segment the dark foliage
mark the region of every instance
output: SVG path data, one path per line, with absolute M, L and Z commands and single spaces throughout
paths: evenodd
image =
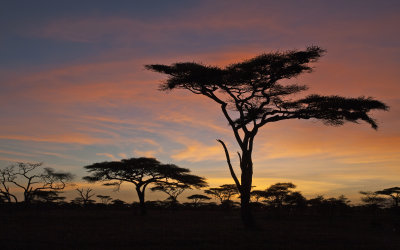
M 57 193 L 52 191 L 60 191 L 64 189 L 69 181 L 73 179 L 73 175 L 69 173 L 57 172 L 51 168 L 47 168 L 39 169 L 44 163 L 28 163 L 19 162 L 0 170 L 0 192 L 5 199 L 9 202 L 11 202 L 13 197 L 15 202 L 18 202 L 17 197 L 10 192 L 10 185 L 23 190 L 25 204 L 30 204 L 35 197 L 46 196 L 50 199 L 50 195 L 54 197 Z
M 118 187 L 124 182 L 133 183 L 139 198 L 142 214 L 145 214 L 145 191 L 148 185 L 153 184 L 161 184 L 172 183 L 177 185 L 182 184 L 197 188 L 207 186 L 205 178 L 190 174 L 190 170 L 188 169 L 179 167 L 173 164 L 163 164 L 153 158 L 147 158 L 143 157 L 139 158 L 122 159 L 121 161 L 104 162 L 98 163 L 83 167 L 92 175 L 82 178 L 90 182 L 95 182 L 97 181 L 104 182 L 104 185 L 110 185 Z
M 390 187 L 392 188 L 387 188 L 382 190 L 376 191 L 376 194 L 381 195 L 385 195 L 391 197 L 391 198 L 393 201 L 393 207 L 399 208 L 400 194 L 400 187 Z

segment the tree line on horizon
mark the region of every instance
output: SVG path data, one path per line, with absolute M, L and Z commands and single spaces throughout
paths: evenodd
M 101 182 L 106 186 L 114 186 L 114 191 L 118 191 L 121 184 L 125 182 L 133 184 L 140 202 L 134 202 L 140 209 L 141 214 L 146 214 L 146 206 L 155 207 L 175 208 L 182 206 L 194 208 L 205 207 L 217 207 L 217 203 L 210 201 L 212 197 L 216 199 L 221 207 L 228 208 L 236 207 L 240 204 L 233 199 L 240 199 L 240 193 L 235 184 L 224 184 L 218 187 L 209 187 L 205 178 L 191 174 L 189 169 L 179 167 L 173 164 L 163 164 L 153 158 L 140 157 L 117 161 L 97 163 L 83 167 L 88 171 L 89 175 L 82 178 L 90 183 Z M 70 204 L 76 206 L 88 207 L 96 205 L 120 207 L 126 207 L 130 205 L 125 202 L 107 195 L 95 195 L 93 188 L 76 188 L 77 196 L 68 203 L 66 197 L 60 196 L 67 185 L 75 185 L 70 183 L 74 177 L 71 173 L 57 172 L 50 168 L 42 168 L 44 163 L 27 163 L 19 162 L 0 169 L 0 204 L 13 203 L 21 203 L 26 205 L 37 204 L 56 204 L 61 205 Z M 258 190 L 253 186 L 250 194 L 252 206 L 256 208 L 299 208 L 350 207 L 350 200 L 343 195 L 336 198 L 326 198 L 322 195 L 309 199 L 305 198 L 300 191 L 295 191 L 296 185 L 290 182 L 278 182 L 263 190 Z M 392 187 L 381 190 L 375 191 L 360 191 L 363 206 L 376 209 L 383 208 L 399 208 L 400 194 L 400 187 Z M 145 201 L 145 191 L 148 186 L 151 191 L 164 193 L 169 197 L 163 201 Z M 203 193 L 198 193 L 185 197 L 191 202 L 180 203 L 178 199 L 185 190 L 202 188 Z M 20 202 L 13 191 L 17 188 L 23 192 L 23 201 Z M 100 203 L 96 203 L 96 196 Z

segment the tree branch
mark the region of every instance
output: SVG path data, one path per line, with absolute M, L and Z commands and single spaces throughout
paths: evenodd
M 231 163 L 229 153 L 225 144 L 222 140 L 218 139 L 216 140 L 223 146 L 225 153 L 228 165 L 231 175 L 235 182 L 235 185 L 236 183 L 238 189 L 241 190 L 241 185 L 235 173 Z

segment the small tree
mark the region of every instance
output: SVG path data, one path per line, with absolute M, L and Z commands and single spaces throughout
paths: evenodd
M 373 110 L 389 110 L 387 105 L 370 97 L 348 98 L 337 96 L 323 96 L 314 94 L 297 100 L 290 98 L 293 94 L 302 92 L 308 89 L 306 85 L 292 84 L 283 84 L 282 81 L 294 78 L 303 73 L 312 72 L 312 67 L 308 64 L 317 61 L 326 51 L 316 46 L 312 46 L 303 51 L 292 50 L 292 51 L 263 54 L 246 61 L 232 64 L 222 68 L 214 66 L 208 66 L 193 62 L 177 63 L 170 65 L 146 65 L 146 69 L 165 74 L 169 77 L 161 85 L 160 90 L 184 89 L 196 94 L 205 96 L 218 104 L 231 129 L 240 148 L 239 159 L 241 174 L 240 181 L 237 177 L 230 160 L 228 149 L 222 140 L 218 140 L 224 149 L 230 173 L 240 193 L 242 219 L 246 227 L 252 227 L 254 223 L 249 203 L 252 184 L 253 166 L 253 161 L 252 157 L 254 140 L 260 128 L 269 123 L 292 119 L 315 119 L 322 120 L 325 124 L 338 126 L 348 122 L 366 121 L 376 130 L 377 125 L 374 119 L 370 117 L 368 113 Z
M 254 198 L 255 200 L 255 202 L 259 202 L 260 199 L 264 197 L 266 197 L 267 193 L 266 195 L 266 191 L 262 190 L 252 190 L 250 194 L 251 198 Z
M 124 207 L 128 204 L 126 202 L 119 199 L 115 199 L 111 201 L 112 206 L 119 207 Z
M 95 203 L 95 200 L 91 199 L 95 194 L 96 193 L 92 193 L 93 189 L 89 188 L 84 189 L 84 188 L 79 189 L 78 187 L 76 190 L 78 192 L 79 196 L 74 199 L 73 202 L 76 203 L 81 204 L 85 206 Z
M 50 203 L 55 203 L 62 202 L 67 198 L 59 195 L 63 192 L 53 190 L 49 190 L 43 191 L 44 190 L 39 190 L 34 193 L 34 197 L 33 200 L 41 202 Z
M 156 185 L 150 189 L 153 191 L 160 191 L 165 193 L 169 196 L 168 199 L 169 200 L 174 203 L 177 203 L 177 197 L 182 194 L 185 190 L 190 189 L 193 187 L 197 188 L 204 187 L 207 185 L 204 179 L 200 177 L 193 175 L 184 175 L 174 180 L 170 180 L 167 182 L 158 182 L 154 184 Z
M 218 199 L 221 203 L 222 204 L 225 202 L 230 201 L 232 197 L 239 194 L 239 192 L 236 185 L 234 184 L 225 184 L 215 188 L 210 188 L 204 191 L 207 194 L 209 194 L 213 196 Z
M 399 207 L 400 195 L 400 187 L 390 187 L 392 188 L 388 188 L 378 191 L 376 191 L 376 194 L 385 195 L 391 197 L 391 198 L 393 201 L 393 207 Z
M 15 177 L 14 169 L 11 167 L 7 167 L 3 169 L 0 169 L 0 198 L 1 198 L 9 203 L 11 203 L 13 198 L 14 202 L 18 202 L 18 201 L 17 197 L 10 192 L 10 186 L 11 182 L 8 180 L 11 180 L 15 178 L 14 175 Z
M 289 182 L 290 183 L 277 183 L 272 185 L 268 188 L 265 190 L 265 194 L 264 198 L 266 198 L 265 202 L 266 202 L 275 207 L 282 207 L 283 203 L 292 192 L 290 189 L 293 189 L 297 187 L 294 184 Z
M 177 197 L 181 194 L 187 189 L 190 189 L 190 186 L 186 184 L 176 183 L 170 183 L 166 182 L 168 183 L 157 183 L 156 186 L 152 187 L 151 190 L 154 191 L 160 191 L 168 195 L 168 200 L 173 203 L 178 203 Z
M 13 197 L 15 201 L 17 201 L 16 197 L 9 192 L 11 188 L 7 184 L 11 184 L 23 190 L 24 198 L 24 202 L 27 204 L 31 203 L 36 194 L 36 193 L 46 191 L 59 191 L 63 190 L 66 186 L 68 181 L 72 180 L 73 175 L 69 173 L 57 172 L 50 168 L 45 168 L 41 171 L 38 170 L 44 163 L 27 163 L 19 162 L 0 171 L 0 177 L 4 190 L 1 191 L 6 195 L 7 200 L 11 201 L 10 197 Z
M 284 204 L 291 206 L 301 207 L 305 207 L 307 204 L 307 199 L 300 193 L 302 192 L 294 191 L 296 192 L 292 192 L 285 196 L 283 200 Z
M 110 201 L 111 202 L 113 199 L 109 196 L 101 195 L 97 195 L 97 197 L 102 201 L 100 202 L 104 205 L 108 205 Z
M 384 206 L 385 205 L 384 203 L 388 200 L 375 192 L 367 191 L 360 191 L 359 193 L 363 195 L 363 197 L 361 197 L 361 201 L 367 205 L 368 206 L 374 208 L 379 208 Z
M 195 195 L 188 196 L 187 199 L 192 200 L 193 206 L 196 207 L 202 202 L 206 200 L 210 200 L 211 198 L 207 196 L 199 194 L 193 194 Z
M 148 185 L 160 183 L 184 183 L 188 180 L 193 187 L 203 187 L 207 185 L 204 178 L 189 174 L 190 170 L 185 168 L 181 168 L 173 164 L 163 164 L 153 158 L 148 158 L 142 157 L 138 158 L 122 159 L 121 161 L 117 161 L 97 163 L 83 167 L 92 174 L 83 178 L 90 182 L 104 182 L 104 185 L 114 185 L 118 189 L 123 182 L 126 182 L 134 184 L 136 192 L 139 198 L 139 203 L 142 215 L 146 213 L 145 204 L 145 192 Z

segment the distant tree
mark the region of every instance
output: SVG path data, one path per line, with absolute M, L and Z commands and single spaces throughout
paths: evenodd
M 171 183 L 171 180 L 167 182 L 158 182 L 154 184 L 156 185 L 150 189 L 153 191 L 160 191 L 165 193 L 169 196 L 168 199 L 172 202 L 177 203 L 177 197 L 182 194 L 185 190 L 190 189 L 193 187 L 197 188 L 204 187 L 208 184 L 205 181 L 205 179 L 195 175 L 184 175 L 179 178 L 174 180 Z
M 255 200 L 255 202 L 259 202 L 259 200 L 267 195 L 266 192 L 267 191 L 261 190 L 252 190 L 250 194 L 251 198 L 254 198 Z
M 91 192 L 94 190 L 90 188 L 83 189 L 85 188 L 78 189 L 80 188 L 77 188 L 76 191 L 78 192 L 79 196 L 74 199 L 73 202 L 79 204 L 83 204 L 81 205 L 87 206 L 87 205 L 95 203 L 95 200 L 91 199 L 95 194 L 95 193 Z
M 390 187 L 392 188 L 388 188 L 378 191 L 376 191 L 376 194 L 385 195 L 391 197 L 391 198 L 393 201 L 393 207 L 399 207 L 400 195 L 400 187 Z
M 113 206 L 120 207 L 126 206 L 127 204 L 126 202 L 119 199 L 115 199 L 111 201 L 111 203 Z
M 282 82 L 294 78 L 303 73 L 311 72 L 312 68 L 309 64 L 318 60 L 326 51 L 316 46 L 312 46 L 303 51 L 292 50 L 292 51 L 263 54 L 246 61 L 235 63 L 223 68 L 191 62 L 177 63 L 170 65 L 146 65 L 147 69 L 168 75 L 167 79 L 161 84 L 160 89 L 164 91 L 176 89 L 184 89 L 196 94 L 208 97 L 219 105 L 223 114 L 234 133 L 235 138 L 240 147 L 239 157 L 241 173 L 241 182 L 237 177 L 232 166 L 227 148 L 222 140 L 218 140 L 224 148 L 230 173 L 240 193 L 242 217 L 245 226 L 250 227 L 254 225 L 251 209 L 249 205 L 253 171 L 253 161 L 252 156 L 254 139 L 260 128 L 268 123 L 291 119 L 315 119 L 322 120 L 325 124 L 338 126 L 347 122 L 356 122 L 362 120 L 368 123 L 376 130 L 377 123 L 367 114 L 372 110 L 388 110 L 388 106 L 381 102 L 368 97 L 348 98 L 337 96 L 323 96 L 313 94 L 297 100 L 290 99 L 291 95 L 307 90 L 307 86 L 296 84 L 282 84 Z
M 285 200 L 292 192 L 291 188 L 292 189 L 297 188 L 295 187 L 297 186 L 292 183 L 288 182 L 289 183 L 277 183 L 272 185 L 268 188 L 265 190 L 265 194 L 264 198 L 266 198 L 265 202 L 275 207 L 282 207 Z
M 67 198 L 59 195 L 63 192 L 52 190 L 38 190 L 40 191 L 36 191 L 34 194 L 33 200 L 41 202 L 50 203 L 55 203 L 62 202 Z
M 11 201 L 12 196 L 16 202 L 17 201 L 16 197 L 9 192 L 9 187 L 6 183 L 11 184 L 23 190 L 24 198 L 24 202 L 27 204 L 31 203 L 37 192 L 50 191 L 60 191 L 64 189 L 68 181 L 72 180 L 73 175 L 69 173 L 57 172 L 50 168 L 45 168 L 39 172 L 39 168 L 44 164 L 42 163 L 29 163 L 18 162 L 0 171 L 0 182 L 2 182 L 2 186 L 3 188 L 1 192 L 5 196 L 7 200 Z
M 330 198 L 324 198 L 321 194 L 320 196 L 307 200 L 307 204 L 313 207 L 348 207 L 350 202 L 348 198 L 343 195 L 341 195 L 337 198 L 332 197 Z
M 337 198 L 333 198 L 335 197 L 329 198 L 326 201 L 329 205 L 337 207 L 347 207 L 349 205 L 350 201 L 348 198 L 343 195 L 341 195 Z
M 367 206 L 377 208 L 383 207 L 387 199 L 381 196 L 375 192 L 367 191 L 360 191 L 359 193 L 363 195 L 363 197 L 361 197 L 361 201 L 367 205 Z
M 18 201 L 17 197 L 10 192 L 10 186 L 8 186 L 12 183 L 8 180 L 11 180 L 15 178 L 14 175 L 15 177 L 14 169 L 10 167 L 7 167 L 3 169 L 0 169 L 0 197 L 1 199 L 10 203 L 11 203 L 13 198 L 14 202 L 18 202 Z
M 284 197 L 283 201 L 285 205 L 300 207 L 305 207 L 307 204 L 307 199 L 301 194 L 302 193 L 297 191 L 295 192 L 291 192 Z
M 111 203 L 112 199 L 110 196 L 104 195 L 97 195 L 97 197 L 102 201 L 100 202 L 104 205 L 108 205 L 109 203 L 110 201 Z
M 218 199 L 221 203 L 222 204 L 225 202 L 230 201 L 232 197 L 239 194 L 239 192 L 236 185 L 234 184 L 225 184 L 215 188 L 210 188 L 204 191 L 207 194 L 209 194 L 213 196 Z
M 189 174 L 190 170 L 185 168 L 181 168 L 173 164 L 163 164 L 153 158 L 148 158 L 143 157 L 139 158 L 123 159 L 121 161 L 103 162 L 90 165 L 83 167 L 92 174 L 83 178 L 90 182 L 104 182 L 104 185 L 113 185 L 119 188 L 122 183 L 126 182 L 134 184 L 139 200 L 140 207 L 142 215 L 146 213 L 145 204 L 145 192 L 148 185 L 160 183 L 181 183 L 185 180 L 190 180 L 190 185 L 197 187 L 203 187 L 207 185 L 205 178 Z
M 211 198 L 207 196 L 199 194 L 193 194 L 195 195 L 188 196 L 187 199 L 191 200 L 193 204 L 193 206 L 197 207 L 200 203 L 206 200 L 210 200 Z
M 168 183 L 157 183 L 156 186 L 152 187 L 151 190 L 154 191 L 160 191 L 168 195 L 167 201 L 168 200 L 171 202 L 176 203 L 178 202 L 177 197 L 181 194 L 187 189 L 190 189 L 190 186 L 186 184 L 176 183 L 170 183 L 166 182 Z
M 319 207 L 324 205 L 325 203 L 325 199 L 323 195 L 320 195 L 314 198 L 309 199 L 307 202 L 308 205 L 312 207 Z

